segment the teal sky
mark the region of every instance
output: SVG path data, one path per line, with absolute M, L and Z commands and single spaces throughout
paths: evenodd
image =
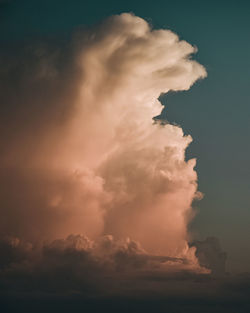
M 167 108 L 167 120 L 181 125 L 186 134 L 191 134 L 194 140 L 187 152 L 187 158 L 196 157 L 199 180 L 199 188 L 205 195 L 203 200 L 195 204 L 198 213 L 191 227 L 197 238 L 203 239 L 208 236 L 217 236 L 221 241 L 224 250 L 228 252 L 228 269 L 250 270 L 250 253 L 249 249 L 250 233 L 250 146 L 249 142 L 250 126 L 250 94 L 250 4 L 246 1 L 170 1 L 164 0 L 147 1 L 129 0 L 125 1 L 45 0 L 0 1 L 0 48 L 7 42 L 24 40 L 33 37 L 48 35 L 57 35 L 64 36 L 71 33 L 76 28 L 97 23 L 102 19 L 110 15 L 125 12 L 131 12 L 149 21 L 156 28 L 168 28 L 174 31 L 183 39 L 198 47 L 198 52 L 195 58 L 207 68 L 208 76 L 205 80 L 200 81 L 187 92 L 172 93 L 162 98 L 162 102 Z

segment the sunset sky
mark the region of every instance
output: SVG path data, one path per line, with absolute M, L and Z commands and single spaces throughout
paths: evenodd
M 196 248 L 212 236 L 212 245 L 221 257 L 226 253 L 226 269 L 233 281 L 218 280 L 217 288 L 225 301 L 230 291 L 236 298 L 243 283 L 242 299 L 244 303 L 250 284 L 250 227 L 249 169 L 250 151 L 249 139 L 250 129 L 249 89 L 250 63 L 250 5 L 245 1 L 129 1 L 4 0 L 0 1 L 0 51 L 1 159 L 1 215 L 0 228 L 2 256 L 3 283 L 0 294 L 10 282 L 6 268 L 14 272 L 16 291 L 22 284 L 18 262 L 24 258 L 37 273 L 36 278 L 43 287 L 51 280 L 50 272 L 62 272 L 53 263 L 71 248 L 88 259 L 83 267 L 73 255 L 67 256 L 67 266 L 75 268 L 77 273 L 96 272 L 94 277 L 90 273 L 84 282 L 72 279 L 71 289 L 85 288 L 87 296 L 93 286 L 98 298 L 108 275 L 113 276 L 109 294 L 104 294 L 110 299 L 120 280 L 124 286 L 131 280 L 135 282 L 131 291 L 122 288 L 114 300 L 119 307 L 121 295 L 132 296 L 129 292 L 142 296 L 155 287 L 155 299 L 165 294 L 159 286 L 159 275 L 169 275 L 165 293 L 172 296 L 171 308 L 175 306 L 176 289 L 190 299 L 207 297 L 195 284 L 187 295 L 186 287 L 177 285 L 178 279 L 204 280 L 211 290 L 210 296 L 220 302 L 213 293 L 206 266 L 188 243 L 197 242 Z M 147 274 L 143 279 L 155 282 L 144 289 L 136 289 L 138 275 L 134 276 L 134 266 Z M 125 268 L 126 276 L 117 276 L 110 269 L 111 264 Z M 190 278 L 177 278 L 171 273 L 190 271 Z M 194 312 L 191 301 L 184 310 L 170 312 Z M 107 267 L 98 263 L 99 257 L 107 259 Z M 36 262 L 42 250 L 44 254 L 42 261 Z M 160 114 L 159 121 L 154 124 L 152 119 Z M 22 266 L 21 273 L 27 273 Z M 173 281 L 173 291 L 169 279 Z M 201 305 L 197 302 L 197 312 Z

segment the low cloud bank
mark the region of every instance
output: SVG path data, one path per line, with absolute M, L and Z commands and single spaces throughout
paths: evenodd
M 165 312 L 169 310 L 173 312 L 234 312 L 245 313 L 249 308 L 250 274 L 246 273 L 239 275 L 214 275 L 207 271 L 198 271 L 196 267 L 186 259 L 158 256 L 147 254 L 140 244 L 130 240 L 120 241 L 115 241 L 112 236 L 105 236 L 100 238 L 95 242 L 82 235 L 70 235 L 64 239 L 60 239 L 37 246 L 23 242 L 15 238 L 6 238 L 0 242 L 1 255 L 0 272 L 0 303 L 5 312 L 30 312 L 34 311 L 39 312 L 65 312 L 69 310 L 115 312 L 120 308 L 121 312 L 142 310 L 146 312 Z

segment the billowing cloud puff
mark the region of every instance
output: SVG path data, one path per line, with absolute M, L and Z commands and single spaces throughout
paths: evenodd
M 201 241 L 196 241 L 192 243 L 192 246 L 196 247 L 196 251 L 195 253 L 198 259 L 200 264 L 205 267 L 211 269 L 213 274 L 218 275 L 224 275 L 225 273 L 225 267 L 226 263 L 227 255 L 222 249 L 219 241 L 218 238 L 214 237 L 209 237 L 205 239 L 207 240 Z

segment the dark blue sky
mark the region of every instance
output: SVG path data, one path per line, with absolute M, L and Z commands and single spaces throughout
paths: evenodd
M 170 122 L 174 122 L 181 125 L 185 132 L 192 135 L 194 141 L 189 148 L 187 158 L 196 157 L 199 180 L 199 188 L 205 195 L 204 199 L 195 205 L 199 211 L 191 227 L 200 239 L 211 235 L 219 237 L 224 249 L 229 255 L 229 269 L 240 268 L 244 270 L 250 270 L 250 254 L 249 250 L 250 232 L 250 165 L 250 146 L 249 142 L 250 126 L 249 90 L 250 86 L 250 6 L 247 1 L 170 1 L 165 0 L 145 1 L 132 0 L 123 1 L 45 0 L 0 1 L 0 46 L 10 41 L 23 40 L 32 37 L 47 35 L 65 36 L 71 33 L 74 29 L 86 25 L 91 25 L 112 14 L 117 14 L 123 12 L 131 12 L 150 21 L 157 28 L 168 28 L 176 32 L 180 37 L 197 46 L 199 50 L 195 58 L 207 68 L 208 76 L 205 80 L 198 82 L 189 92 L 173 93 L 163 97 L 162 101 L 167 107 L 167 117 Z

